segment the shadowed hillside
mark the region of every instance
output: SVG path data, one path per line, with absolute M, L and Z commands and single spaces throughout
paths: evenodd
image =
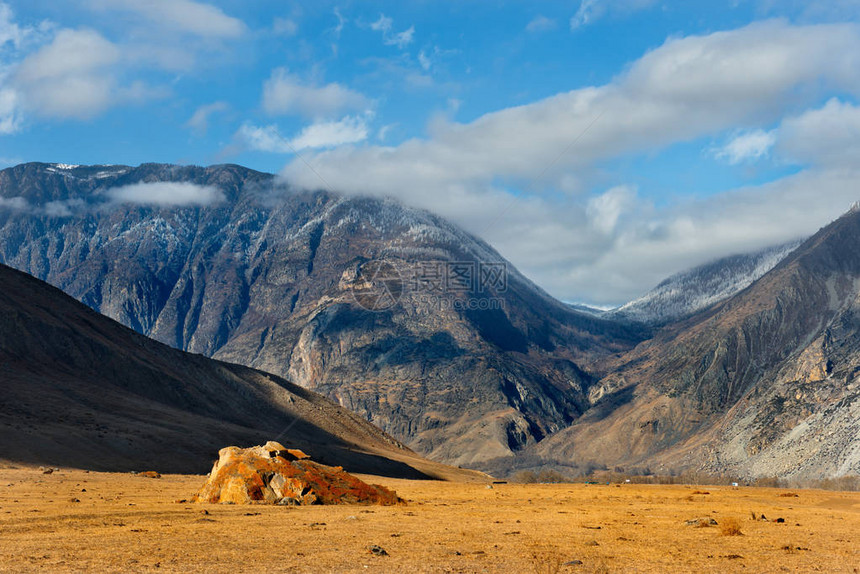
M 55 288 L 5 266 L 0 266 L 0 459 L 104 470 L 155 470 L 171 472 L 207 472 L 219 449 L 229 444 L 250 445 L 274 438 L 312 453 L 316 460 L 342 466 L 351 471 L 406 477 L 455 475 L 457 471 L 419 458 L 377 428 L 321 396 L 269 374 L 185 353 L 148 339 L 89 309 Z

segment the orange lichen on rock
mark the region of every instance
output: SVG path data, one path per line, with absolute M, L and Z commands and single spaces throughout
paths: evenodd
M 381 504 L 388 505 L 401 503 L 395 492 L 380 486 L 368 484 L 345 472 L 339 467 L 332 467 L 313 462 L 306 453 L 293 449 L 288 449 L 277 443 L 270 441 L 266 445 L 243 449 L 233 446 L 222 449 L 206 482 L 193 500 L 197 502 L 239 504 L 262 503 L 289 505 L 328 504 Z

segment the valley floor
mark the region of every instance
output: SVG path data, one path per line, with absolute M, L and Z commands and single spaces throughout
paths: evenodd
M 0 469 L 0 572 L 237 572 L 256 571 L 289 572 L 860 572 L 860 493 L 752 488 L 633 485 L 494 485 L 398 480 L 362 477 L 393 488 L 409 503 L 396 507 L 290 507 L 201 505 L 185 502 L 205 480 L 200 476 L 169 475 L 157 480 L 134 475 L 61 470 L 47 476 L 35 468 Z M 685 525 L 687 519 L 714 518 L 720 525 L 701 528 Z M 736 518 L 742 535 L 722 535 L 722 526 Z M 385 550 L 388 556 L 374 555 L 367 549 L 375 544 Z M 768 517 L 768 522 L 751 519 L 752 512 Z

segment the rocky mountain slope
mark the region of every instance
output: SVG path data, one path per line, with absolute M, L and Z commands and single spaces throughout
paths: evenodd
M 420 458 L 382 431 L 323 397 L 266 373 L 185 353 L 148 339 L 97 313 L 53 287 L 0 264 L 0 459 L 26 463 L 59 465 L 100 470 L 154 470 L 205 473 L 221 447 L 231 444 L 251 444 L 273 437 L 314 454 L 314 459 L 354 471 L 403 477 L 450 476 L 459 472 Z
M 558 303 L 526 279 L 489 246 L 436 216 L 384 200 L 292 191 L 269 175 L 234 166 L 204 168 L 157 165 L 80 167 L 49 164 L 28 164 L 0 171 L 0 261 L 48 281 L 97 310 L 146 335 L 177 348 L 265 370 L 322 393 L 379 426 L 419 452 L 446 462 L 471 463 L 509 454 L 568 425 L 587 408 L 592 379 L 579 368 L 580 362 L 632 348 L 645 334 L 640 328 L 595 318 Z
M 813 236 L 752 285 L 726 301 L 710 307 L 681 322 L 669 325 L 632 351 L 598 365 L 600 381 L 589 391 L 592 408 L 569 428 L 540 443 L 533 451 L 545 457 L 597 461 L 608 466 L 649 467 L 657 473 L 683 469 L 754 476 L 821 477 L 860 473 L 860 211 L 853 210 Z
M 751 253 L 729 256 L 671 276 L 644 295 L 622 306 L 603 313 L 597 313 L 602 317 L 628 321 L 636 321 L 652 325 L 663 325 L 683 318 L 712 305 L 727 299 L 744 289 L 773 268 L 801 244 L 801 239 Z

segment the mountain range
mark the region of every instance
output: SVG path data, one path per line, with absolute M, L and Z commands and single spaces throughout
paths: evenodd
M 597 382 L 591 389 L 592 408 L 572 425 L 537 446 L 534 452 L 563 460 L 571 456 L 611 466 L 644 467 L 663 472 L 682 468 L 706 473 L 799 478 L 860 474 L 860 211 L 853 210 L 818 232 L 746 289 L 679 322 L 668 325 L 633 350 L 593 367 Z
M 96 310 L 167 346 L 272 373 L 282 388 L 288 380 L 326 396 L 419 453 L 442 462 L 480 467 L 500 458 L 561 459 L 670 472 L 689 469 L 718 474 L 825 476 L 860 472 L 858 369 L 855 301 L 860 293 L 860 215 L 853 211 L 803 243 L 725 259 L 670 279 L 645 297 L 615 311 L 597 314 L 559 303 L 527 279 L 486 243 L 432 214 L 383 199 L 296 190 L 273 176 L 237 166 L 189 167 L 149 164 L 136 167 L 27 164 L 0 171 L 0 261 L 56 286 Z
M 154 339 L 183 350 L 264 370 L 326 395 L 423 454 L 452 464 L 465 464 L 510 454 L 567 426 L 585 410 L 591 378 L 578 366 L 586 359 L 629 349 L 643 338 L 643 329 L 574 312 L 536 287 L 487 244 L 434 215 L 382 199 L 339 196 L 327 191 L 299 192 L 279 183 L 274 177 L 237 166 L 181 167 L 164 165 L 79 167 L 51 164 L 28 164 L 0 171 L 0 192 L 8 205 L 19 205 L 0 214 L 0 261 L 53 284 L 94 309 Z M 364 294 L 355 288 L 379 260 L 396 272 L 398 304 L 370 309 L 361 299 L 387 284 L 370 282 Z M 481 281 L 480 272 L 495 271 L 495 283 Z

